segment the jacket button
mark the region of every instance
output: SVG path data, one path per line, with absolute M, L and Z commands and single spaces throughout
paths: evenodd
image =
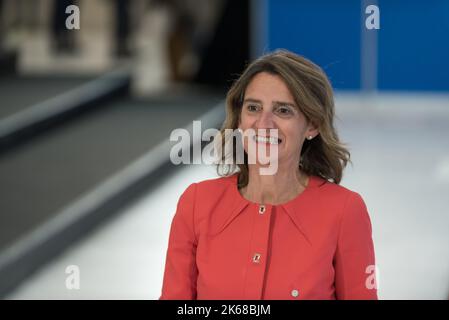
M 255 253 L 252 260 L 254 263 L 258 263 L 260 262 L 261 254 L 257 253 Z
M 299 291 L 295 289 L 291 291 L 291 292 L 292 297 L 296 297 L 295 298 L 299 296 Z
M 259 213 L 262 214 L 265 212 L 265 206 L 264 205 L 260 205 L 259 208 Z

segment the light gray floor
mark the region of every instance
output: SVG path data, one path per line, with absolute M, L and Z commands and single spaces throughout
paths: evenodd
M 337 102 L 339 119 L 337 123 L 342 140 L 349 144 L 354 165 L 347 168 L 342 184 L 360 193 L 368 206 L 372 222 L 379 276 L 379 295 L 381 299 L 447 299 L 449 294 L 449 214 L 448 210 L 449 182 L 449 97 L 430 95 L 383 95 L 378 98 L 346 94 L 338 96 Z M 160 292 L 170 223 L 180 194 L 191 183 L 216 176 L 214 168 L 209 166 L 189 165 L 162 183 L 158 189 L 135 203 L 115 219 L 55 260 L 10 295 L 11 299 L 158 299 Z M 67 275 L 64 270 L 70 265 L 77 265 L 80 270 L 80 290 L 67 290 L 65 284 Z
M 166 248 L 168 241 L 168 234 L 172 216 L 175 212 L 177 200 L 183 191 L 190 183 L 213 177 L 214 173 L 213 168 L 192 165 L 166 181 L 153 193 L 133 205 L 124 213 L 56 260 L 16 291 L 10 298 L 17 299 L 155 299 L 159 297 L 162 280 Z M 80 290 L 68 290 L 65 283 L 67 276 L 65 270 L 68 265 L 75 265 L 79 267 L 80 273 Z

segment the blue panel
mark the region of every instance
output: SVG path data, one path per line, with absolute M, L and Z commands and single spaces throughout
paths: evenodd
M 420 1 L 414 0 L 403 1 L 380 0 L 379 4 L 381 15 L 381 27 L 379 33 L 379 52 L 378 63 L 379 73 L 379 88 L 390 90 L 440 90 L 449 91 L 449 0 Z
M 376 0 L 380 10 L 380 30 L 374 32 L 378 32 L 378 89 L 384 90 L 449 91 L 449 0 Z M 265 0 L 267 11 L 267 34 L 265 48 L 272 50 L 278 48 L 285 48 L 303 55 L 322 66 L 331 79 L 333 86 L 339 89 L 360 89 L 361 32 L 366 16 L 360 6 L 362 1 L 356 0 L 345 0 L 341 1 L 329 0 Z
M 268 22 L 267 46 L 270 51 L 279 48 L 284 48 L 305 56 L 322 67 L 328 75 L 334 87 L 341 89 L 360 89 L 360 47 L 361 9 L 359 0 L 346 0 L 342 1 L 328 0 L 315 1 L 311 0 L 267 0 L 267 16 Z

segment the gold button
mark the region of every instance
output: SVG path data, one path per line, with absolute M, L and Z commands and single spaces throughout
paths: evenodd
M 257 253 L 255 253 L 253 257 L 253 262 L 255 263 L 259 263 L 261 258 L 261 254 Z
M 299 291 L 295 289 L 291 291 L 291 292 L 292 297 L 296 297 L 295 298 L 299 296 Z
M 264 205 L 260 205 L 259 208 L 259 213 L 262 214 L 265 212 L 265 206 Z

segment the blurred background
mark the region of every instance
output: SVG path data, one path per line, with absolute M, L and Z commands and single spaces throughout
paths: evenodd
M 337 115 L 336 124 L 341 138 L 350 148 L 353 164 L 346 169 L 342 185 L 359 192 L 366 202 L 372 221 L 381 299 L 449 299 L 449 24 L 449 0 L 346 0 L 342 1 L 320 0 L 127 0 L 0 0 L 0 296 L 4 299 L 159 299 L 170 225 L 180 195 L 190 183 L 217 177 L 215 167 L 203 165 L 173 165 L 170 161 L 170 132 L 179 127 L 191 131 L 193 120 L 201 120 L 202 129 L 219 128 L 224 118 L 224 100 L 227 89 L 252 59 L 278 48 L 284 48 L 305 56 L 321 66 L 328 75 L 335 89 Z M 370 4 L 379 7 L 379 29 L 367 29 L 366 22 L 372 13 L 365 10 Z M 192 140 L 192 145 L 205 145 L 200 141 Z

